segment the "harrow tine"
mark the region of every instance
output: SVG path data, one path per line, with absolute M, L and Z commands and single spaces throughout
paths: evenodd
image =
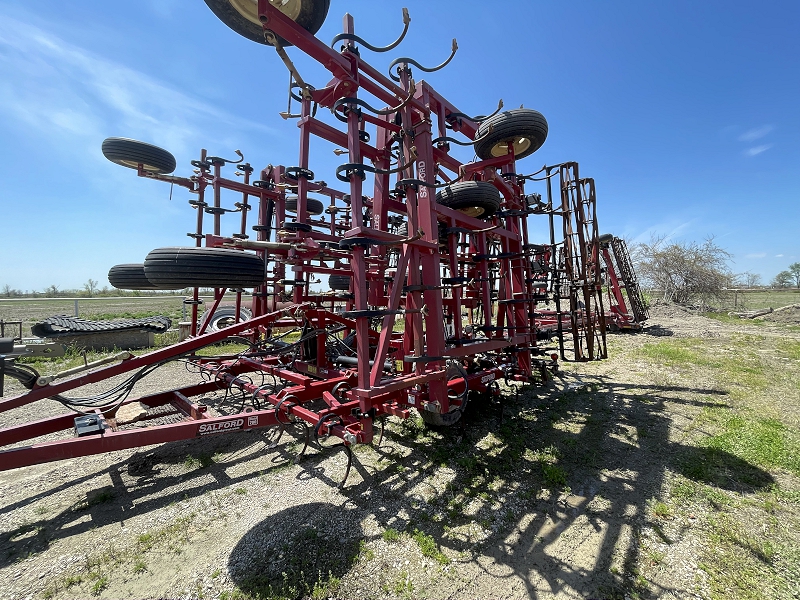
M 385 429 L 386 418 L 385 417 L 380 420 L 381 429 L 380 431 L 380 435 L 378 439 L 377 444 L 373 444 L 376 448 L 380 448 L 384 437 Z
M 338 489 L 343 489 L 350 472 L 353 460 L 353 454 L 352 450 L 350 446 L 346 444 L 339 445 L 344 449 L 347 456 L 347 463 L 344 475 L 342 479 L 338 485 Z
M 303 422 L 302 424 L 304 428 L 304 443 L 302 448 L 294 460 L 294 463 L 297 464 L 302 460 L 309 445 L 310 437 L 310 429 L 309 425 Z

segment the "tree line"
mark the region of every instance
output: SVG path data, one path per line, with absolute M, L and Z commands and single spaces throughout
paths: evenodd
M 730 297 L 730 290 L 743 287 L 751 289 L 762 287 L 761 276 L 753 272 L 734 273 L 730 266 L 732 255 L 715 242 L 712 236 L 701 243 L 671 241 L 665 236 L 654 236 L 648 243 L 631 244 L 631 254 L 637 274 L 644 287 L 659 291 L 665 300 L 681 304 L 701 304 L 724 303 Z M 774 288 L 788 288 L 793 286 L 800 289 L 800 262 L 792 264 L 773 279 L 770 286 Z
M 77 298 L 142 296 L 165 295 L 179 295 L 191 293 L 191 289 L 181 290 L 146 290 L 142 291 L 136 290 L 121 290 L 106 286 L 100 287 L 97 280 L 90 279 L 79 289 L 60 289 L 60 286 L 53 284 L 41 290 L 21 290 L 14 288 L 9 284 L 4 284 L 0 292 L 0 296 L 7 298 Z

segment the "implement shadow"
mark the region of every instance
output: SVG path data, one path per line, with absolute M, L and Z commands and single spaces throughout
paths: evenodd
M 3 508 L 8 513 L 30 504 L 43 503 L 53 496 L 81 488 L 91 481 L 109 475 L 111 485 L 89 490 L 83 498 L 56 513 L 45 512 L 38 520 L 0 534 L 0 569 L 26 556 L 46 550 L 52 542 L 80 534 L 94 528 L 116 523 L 123 525 L 129 519 L 161 509 L 171 504 L 209 492 L 221 490 L 252 480 L 252 472 L 231 478 L 226 472 L 231 466 L 259 459 L 259 471 L 266 475 L 292 465 L 299 443 L 291 435 L 284 435 L 279 444 L 273 449 L 269 431 L 255 431 L 167 443 L 151 449 L 139 451 L 121 461 L 30 495 Z M 269 452 L 265 465 L 262 457 Z
M 662 492 L 668 471 L 679 471 L 694 479 L 729 485 L 736 489 L 767 489 L 774 482 L 769 474 L 727 453 L 693 448 L 672 441 L 669 403 L 697 407 L 726 405 L 713 399 L 724 391 L 673 386 L 618 385 L 605 377 L 583 378 L 580 386 L 530 390 L 507 398 L 503 422 L 498 422 L 498 407 L 485 400 L 472 402 L 465 431 L 428 432 L 417 422 L 403 422 L 388 434 L 386 447 L 377 449 L 377 470 L 371 473 L 361 464 L 362 482 L 344 489 L 354 519 L 374 518 L 382 528 L 407 532 L 413 539 L 432 538 L 440 552 L 426 554 L 453 564 L 451 573 L 430 583 L 418 592 L 432 597 L 481 596 L 491 590 L 492 595 L 536 598 L 562 593 L 608 598 L 636 594 L 685 593 L 684 589 L 659 588 L 639 578 L 636 567 L 642 552 L 639 533 L 648 525 L 659 532 L 652 505 Z

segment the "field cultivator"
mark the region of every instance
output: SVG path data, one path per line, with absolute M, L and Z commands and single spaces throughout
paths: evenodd
M 336 440 L 350 453 L 350 446 L 374 441 L 375 425 L 388 416 L 407 418 L 418 413 L 431 427 L 457 424 L 471 398 L 500 394 L 499 380 L 522 383 L 545 382 L 557 371 L 559 359 L 580 361 L 606 358 L 605 325 L 593 179 L 580 178 L 577 163 L 563 163 L 523 176 L 517 164 L 544 144 L 549 128 L 543 115 L 532 109 L 497 110 L 486 116 L 467 116 L 426 82 L 413 79 L 414 68 L 428 73 L 444 67 L 456 53 L 455 39 L 450 57 L 437 68 L 425 68 L 409 57 L 392 61 L 388 77 L 366 63 L 361 53 L 390 51 L 402 41 L 410 21 L 404 9 L 404 29 L 396 43 L 378 49 L 356 35 L 352 16 L 344 16 L 344 30 L 329 47 L 313 36 L 327 14 L 328 0 L 259 1 L 205 0 L 219 18 L 239 34 L 272 47 L 292 75 L 286 119 L 296 119 L 300 135 L 298 164 L 254 169 L 237 150 L 235 159 L 220 158 L 202 150 L 189 177 L 173 176 L 176 160 L 167 150 L 125 138 L 108 138 L 101 149 L 109 160 L 136 170 L 139 176 L 181 186 L 193 194 L 189 204 L 196 213 L 191 246 L 153 249 L 141 264 L 116 265 L 109 272 L 109 281 L 117 288 L 170 290 L 191 287 L 191 335 L 181 343 L 60 381 L 43 378 L 21 363 L 12 372 L 30 391 L 0 402 L 0 411 L 16 409 L 48 397 L 62 402 L 71 412 L 0 431 L 0 469 L 213 434 L 270 427 L 299 429 L 309 441 Z M 138 398 L 131 396 L 136 381 L 170 361 L 186 361 L 202 375 L 196 385 Z M 311 139 L 329 142 L 344 161 L 335 171 L 336 186 L 329 185 L 312 171 Z M 310 87 L 287 55 L 289 45 L 319 62 L 333 77 L 324 87 Z M 201 357 L 196 351 L 234 337 L 249 348 L 233 356 Z M 220 390 L 239 399 L 239 408 L 225 415 L 203 403 L 205 396 Z M 102 393 L 78 399 L 68 392 L 127 373 L 131 376 Z M 548 218 L 551 238 L 537 243 L 528 237 L 528 218 Z M 463 163 L 450 151 L 460 145 L 473 148 L 478 160 Z M 215 288 L 214 301 L 200 315 L 200 288 Z M 180 417 L 176 422 L 145 426 L 166 412 Z M 46 442 L 35 438 L 61 431 L 74 435 Z M 316 115 L 319 109 L 329 109 L 335 118 L 326 122 Z M 540 181 L 545 195 L 524 189 Z M 233 304 L 222 302 L 226 291 L 236 293 Z

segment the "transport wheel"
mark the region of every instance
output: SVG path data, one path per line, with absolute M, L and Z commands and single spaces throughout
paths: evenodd
M 216 311 L 207 310 L 203 315 L 200 322 L 200 330 L 207 322 L 206 333 L 217 331 L 236 324 L 236 309 L 235 304 L 223 304 L 218 307 Z M 240 307 L 239 316 L 239 321 L 248 321 L 252 316 L 251 311 L 244 307 Z
M 240 288 L 262 285 L 264 278 L 264 261 L 256 255 L 236 250 L 217 248 L 197 248 L 167 247 L 153 250 L 146 257 L 144 267 L 146 278 L 162 289 L 179 289 L 187 287 Z
M 262 44 L 266 44 L 262 25 L 259 19 L 256 0 L 205 0 L 206 4 L 219 19 L 235 32 L 251 40 Z M 313 34 L 319 30 L 326 18 L 329 8 L 330 0 L 269 0 L 273 5 L 303 28 Z M 286 46 L 293 45 L 280 38 L 281 45 Z
M 329 275 L 329 286 L 331 290 L 340 291 L 349 291 L 351 278 L 349 276 L 337 275 Z
M 475 181 L 464 181 L 455 183 L 444 188 L 437 193 L 437 202 L 445 206 L 463 213 L 469 216 L 484 219 L 491 217 L 499 208 L 501 203 L 501 197 L 499 192 L 491 183 Z
M 543 115 L 536 110 L 522 108 L 502 112 L 482 122 L 477 129 L 476 138 L 482 138 L 474 144 L 476 155 L 483 160 L 508 154 L 508 144 L 513 141 L 515 158 L 520 159 L 531 155 L 543 145 L 547 137 L 548 131 L 548 124 Z
M 143 264 L 121 264 L 113 267 L 109 270 L 108 277 L 109 282 L 115 289 L 130 290 L 150 290 L 159 289 L 156 285 L 149 281 L 146 277 Z
M 613 239 L 614 238 L 613 234 L 610 234 L 606 233 L 608 234 L 603 234 L 598 237 L 598 243 L 601 245 L 606 245 L 610 243 Z
M 322 202 L 316 199 L 311 198 L 307 198 L 307 210 L 310 215 L 318 215 L 324 213 L 324 207 Z M 298 206 L 298 200 L 295 196 L 294 198 L 286 198 L 285 209 L 290 212 L 297 212 Z
M 102 152 L 107 159 L 119 165 L 136 169 L 140 163 L 145 171 L 163 174 L 172 173 L 176 167 L 176 161 L 173 155 L 168 151 L 153 145 L 132 139 L 111 137 L 105 139 L 102 144 Z

